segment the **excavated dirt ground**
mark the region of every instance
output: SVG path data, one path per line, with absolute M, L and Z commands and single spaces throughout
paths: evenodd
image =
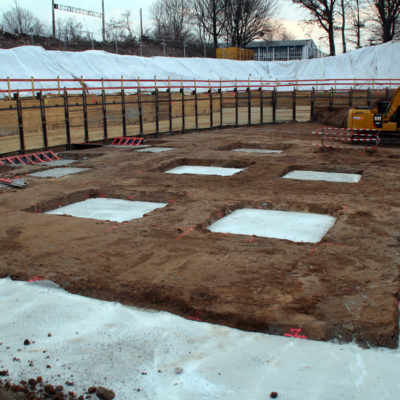
M 284 124 L 258 127 L 209 131 L 149 140 L 158 146 L 177 147 L 174 151 L 159 153 L 136 153 L 132 150 L 103 147 L 72 152 L 65 156 L 81 160 L 72 167 L 91 167 L 92 171 L 60 178 L 36 178 L 25 176 L 28 172 L 49 169 L 45 166 L 0 167 L 0 177 L 24 176 L 29 185 L 24 189 L 0 189 L 0 277 L 27 280 L 37 277 L 54 281 L 70 292 L 101 299 L 174 312 L 188 318 L 279 335 L 298 332 L 310 339 L 356 341 L 364 345 L 396 347 L 398 339 L 399 254 L 400 240 L 400 183 L 399 178 L 400 148 L 379 148 L 376 154 L 358 150 L 318 150 L 310 145 L 310 132 L 319 126 L 315 124 Z M 295 243 L 283 240 L 213 233 L 207 230 L 208 224 L 241 206 L 328 214 L 337 217 L 337 222 L 319 244 Z M 42 214 L 48 210 L 96 196 L 170 203 L 166 208 L 157 210 L 140 219 L 120 224 L 112 222 Z M 357 184 L 302 181 L 280 179 L 290 169 L 362 173 L 362 180 Z M 248 167 L 246 171 L 230 177 L 164 174 L 165 169 L 184 164 Z M 244 147 L 286 150 L 281 155 L 236 153 L 227 150 Z

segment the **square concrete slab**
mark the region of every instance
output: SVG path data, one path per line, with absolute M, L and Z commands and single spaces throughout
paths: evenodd
M 139 152 L 147 152 L 158 153 L 168 151 L 175 150 L 175 148 L 161 147 L 149 147 L 142 149 L 136 151 Z
M 182 166 L 174 168 L 170 170 L 166 171 L 166 173 L 175 174 L 186 174 L 207 175 L 231 176 L 246 169 L 244 168 L 230 168 L 206 166 L 192 166 L 188 165 L 186 166 Z
M 271 150 L 263 149 L 239 148 L 240 149 L 235 149 L 231 151 L 238 152 L 254 153 L 261 154 L 279 154 L 283 152 L 283 150 Z
M 79 168 L 68 167 L 64 168 L 56 168 L 48 170 L 42 171 L 37 172 L 29 174 L 30 176 L 39 177 L 49 177 L 56 178 L 78 173 L 90 170 L 90 168 Z
M 151 147 L 150 145 L 138 145 L 134 146 L 128 145 L 108 145 L 105 147 L 116 148 L 126 150 L 135 150 L 144 148 Z
M 246 235 L 254 235 L 264 237 L 289 240 L 296 242 L 306 242 L 315 243 L 319 242 L 334 224 L 337 218 L 327 215 L 309 213 L 269 210 L 247 209 L 238 209 L 225 217 L 217 221 L 207 228 L 213 232 L 228 233 Z
M 47 166 L 62 166 L 69 165 L 78 161 L 79 160 L 62 159 L 58 159 L 60 160 L 54 160 L 43 163 Z M 43 165 L 43 164 L 34 164 L 38 166 Z
M 336 182 L 351 183 L 355 183 L 359 182 L 361 178 L 360 174 L 339 173 L 331 172 L 308 171 L 298 170 L 294 170 L 283 176 L 284 179 L 308 180 L 321 181 Z
M 131 201 L 119 199 L 95 198 L 79 202 L 47 212 L 46 214 L 59 215 L 68 215 L 80 218 L 84 218 L 122 222 L 129 221 L 135 219 L 142 218 L 146 214 L 156 209 L 164 207 L 168 204 L 166 203 L 160 203 L 136 201 Z

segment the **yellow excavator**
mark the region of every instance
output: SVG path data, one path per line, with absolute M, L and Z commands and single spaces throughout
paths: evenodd
M 381 139 L 388 138 L 392 138 L 400 134 L 400 87 L 399 87 L 390 101 L 379 101 L 377 107 L 372 109 L 366 108 L 358 108 L 349 110 L 347 127 L 351 129 L 362 130 L 372 130 L 379 131 L 379 135 Z M 383 140 L 384 144 L 387 140 Z

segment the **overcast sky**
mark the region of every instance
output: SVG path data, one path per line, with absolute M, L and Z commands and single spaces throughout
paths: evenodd
M 310 32 L 309 28 L 305 28 L 301 21 L 307 16 L 306 12 L 288 0 L 278 0 L 279 5 L 277 18 L 281 19 L 284 23 L 288 30 L 294 34 L 296 39 L 313 38 L 317 45 L 326 51 L 326 46 L 319 41 L 319 33 L 315 30 Z M 134 29 L 138 30 L 139 26 L 139 11 L 142 7 L 145 28 L 151 26 L 151 21 L 150 6 L 157 0 L 105 0 L 105 7 L 106 21 L 113 17 L 119 17 L 121 13 L 127 10 L 131 10 Z M 41 21 L 49 25 L 51 24 L 51 0 L 18 0 L 21 7 L 31 10 Z M 73 17 L 78 19 L 83 24 L 84 29 L 95 34 L 100 38 L 101 28 L 101 20 L 93 17 L 83 17 L 77 14 L 73 14 L 62 11 L 56 11 L 56 18 L 64 18 Z M 55 0 L 55 3 L 81 8 L 93 11 L 101 12 L 101 0 Z M 0 0 L 0 15 L 14 6 L 14 0 Z

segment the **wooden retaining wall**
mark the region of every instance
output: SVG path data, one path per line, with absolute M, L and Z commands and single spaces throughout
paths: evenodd
M 243 91 L 212 91 L 200 93 L 193 91 L 170 92 L 156 90 L 152 92 L 125 95 L 123 91 L 117 95 L 94 95 L 83 92 L 79 95 L 52 95 L 23 98 L 16 95 L 14 99 L 0 99 L 0 155 L 21 153 L 63 146 L 68 149 L 77 144 L 101 141 L 106 144 L 113 138 L 120 136 L 140 136 L 168 134 L 204 129 L 212 129 L 230 126 L 256 125 L 279 122 L 292 121 L 304 122 L 310 120 L 321 110 L 332 111 L 353 107 L 371 107 L 378 99 L 391 96 L 392 91 L 386 90 L 374 91 L 370 90 L 324 91 L 269 91 L 248 89 Z

